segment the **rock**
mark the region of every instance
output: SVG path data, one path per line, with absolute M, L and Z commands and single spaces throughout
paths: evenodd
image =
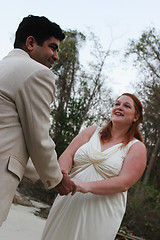
M 21 194 L 17 192 L 16 192 L 13 199 L 13 203 L 22 205 L 26 206 L 33 207 L 33 205 L 29 198 L 24 196 Z
M 46 219 L 48 216 L 50 209 L 50 207 L 45 207 L 47 208 L 39 208 L 39 210 L 34 213 L 35 215 Z

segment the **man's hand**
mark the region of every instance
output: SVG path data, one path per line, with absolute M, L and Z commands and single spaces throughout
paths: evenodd
M 61 181 L 55 188 L 57 192 L 61 195 L 66 195 L 70 193 L 71 191 L 72 193 L 75 192 L 76 188 L 76 185 L 71 179 L 68 175 L 64 174 L 63 173 L 63 177 Z

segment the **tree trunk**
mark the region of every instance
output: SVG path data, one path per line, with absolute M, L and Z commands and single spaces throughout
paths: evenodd
M 155 161 L 157 153 L 159 148 L 160 142 L 160 137 L 158 137 L 156 143 L 152 154 L 149 162 L 148 167 L 145 174 L 143 182 L 145 184 L 147 184 L 149 178 L 152 170 L 153 165 Z

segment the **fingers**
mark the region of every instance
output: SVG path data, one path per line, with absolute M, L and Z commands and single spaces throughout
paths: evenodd
M 75 179 L 71 179 L 68 175 L 64 174 L 63 173 L 63 178 L 62 180 L 55 188 L 61 196 L 64 195 L 68 195 L 70 192 L 72 196 L 77 192 L 82 192 L 82 193 L 86 191 L 83 191 L 83 187 L 82 187 L 84 183 L 79 180 Z
M 77 185 L 76 188 L 72 191 L 71 195 L 73 196 L 77 191 Z
M 58 192 L 60 195 L 68 195 L 71 191 L 71 193 L 76 191 L 76 185 L 71 179 L 68 175 L 64 174 L 63 173 L 63 178 L 62 180 L 55 188 Z
M 74 183 L 73 189 L 72 192 L 76 191 L 77 187 L 78 186 Z
M 62 174 L 68 175 L 68 172 L 64 170 L 61 170 Z

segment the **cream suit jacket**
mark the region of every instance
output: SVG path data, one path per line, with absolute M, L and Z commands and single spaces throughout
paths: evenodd
M 42 181 L 47 189 L 53 188 L 55 186 L 62 180 L 62 174 L 59 167 L 55 150 L 55 145 L 49 135 L 50 121 L 50 104 L 53 102 L 55 89 L 54 80 L 54 75 L 52 71 L 46 67 L 30 58 L 30 56 L 24 51 L 20 49 L 13 49 L 0 63 L 0 202 L 3 196 L 11 193 L 11 187 L 9 190 L 5 189 L 5 193 L 2 189 L 7 188 L 7 183 L 9 187 L 12 179 L 12 182 L 17 181 L 14 187 L 16 191 L 16 186 L 22 178 L 29 158 L 30 157 Z M 7 181 L 8 177 L 13 177 Z M 2 209 L 1 204 L 0 209 Z

